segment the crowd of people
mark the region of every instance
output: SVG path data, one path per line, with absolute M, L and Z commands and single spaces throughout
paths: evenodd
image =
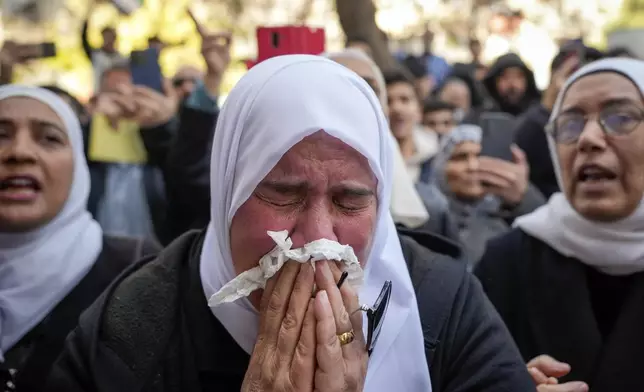
M 507 53 L 488 66 L 479 62 L 480 43 L 471 40 L 472 63 L 449 64 L 434 52 L 401 56 L 398 69 L 379 70 L 364 39 L 348 37 L 346 50 L 313 55 L 283 55 L 257 64 L 238 82 L 220 108 L 220 81 L 230 62 L 230 35 L 209 32 L 196 22 L 207 71 L 184 67 L 159 90 L 133 83 L 129 60 L 116 51 L 116 31 L 104 29 L 102 48 L 83 43 L 96 74 L 96 92 L 87 106 L 58 86 L 22 86 L 7 79 L 17 55 L 7 46 L 0 55 L 0 272 L 0 381 L 4 391 L 88 392 L 153 391 L 419 391 L 456 392 L 483 391 L 596 392 L 644 390 L 637 372 L 644 334 L 639 330 L 644 289 L 643 204 L 644 184 L 644 63 L 623 51 L 605 53 L 571 40 L 552 61 L 550 86 L 540 92 L 530 69 L 515 53 Z M 214 306 L 208 300 L 233 278 L 252 268 L 276 245 L 266 233 L 286 230 L 294 249 L 324 238 L 351 247 L 365 272 L 361 288 L 344 283 L 343 264 L 324 259 L 309 263 L 287 262 L 262 288 L 237 301 Z M 98 152 L 108 141 L 118 152 Z M 152 37 L 150 46 L 163 51 L 163 44 Z

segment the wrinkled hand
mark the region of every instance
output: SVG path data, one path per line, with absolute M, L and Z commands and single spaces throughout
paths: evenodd
M 568 374 L 571 370 L 569 365 L 558 361 L 553 358 L 546 355 L 541 355 L 531 360 L 527 365 L 528 370 L 537 386 L 537 392 L 589 392 L 587 384 L 580 382 L 568 382 L 560 385 L 557 379 Z
M 483 156 L 479 157 L 479 179 L 485 186 L 488 192 L 501 198 L 506 206 L 516 206 L 521 202 L 527 190 L 529 181 L 529 168 L 525 154 L 518 146 L 513 145 L 511 148 L 513 157 L 513 162 L 509 162 L 495 158 Z
M 572 56 L 562 63 L 560 67 L 553 72 L 549 85 L 543 95 L 542 104 L 548 111 L 552 111 L 554 105 L 557 97 L 561 89 L 570 75 L 575 71 L 579 64 L 579 58 Z
M 209 92 L 213 95 L 218 95 L 223 75 L 227 69 L 231 61 L 231 55 L 230 51 L 231 47 L 232 36 L 229 32 L 219 33 L 210 33 L 196 18 L 192 12 L 188 10 L 189 15 L 192 19 L 198 32 L 202 39 L 201 52 L 207 67 L 207 71 L 204 80 Z
M 360 306 L 357 294 L 349 284 L 345 284 L 338 290 L 336 282 L 340 279 L 342 272 L 334 262 L 321 261 L 317 263 L 315 272 L 318 291 L 315 302 L 315 314 L 317 322 L 317 328 L 316 332 L 317 344 L 316 352 L 317 366 L 315 374 L 315 392 L 351 392 L 362 391 L 367 370 L 368 356 L 366 349 L 366 344 L 362 331 L 363 312 L 355 312 Z M 355 340 L 351 343 L 341 346 L 337 335 L 352 330 L 355 335 Z
M 327 391 L 332 392 L 361 391 L 366 373 L 366 354 L 361 326 L 362 317 L 350 317 L 345 306 L 345 302 L 357 307 L 358 301 L 354 292 L 345 284 L 340 291 L 335 286 L 334 274 L 327 262 L 318 262 L 315 273 L 308 263 L 287 262 L 283 268 L 266 285 L 260 307 L 260 324 L 258 336 L 242 386 L 242 392 L 290 392 Z M 356 335 L 354 342 L 341 347 L 337 335 L 339 330 L 345 332 L 353 328 Z M 315 282 L 320 290 L 312 300 L 310 299 Z M 336 268 L 336 274 L 339 280 L 339 272 Z
M 142 128 L 150 128 L 159 126 L 167 123 L 177 114 L 180 100 L 178 94 L 173 88 L 170 81 L 164 80 L 163 86 L 164 94 L 144 86 L 134 86 L 133 91 L 134 102 L 136 106 L 136 111 L 131 118 Z

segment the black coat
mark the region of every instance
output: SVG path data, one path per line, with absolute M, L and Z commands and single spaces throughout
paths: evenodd
M 65 338 L 69 332 L 73 330 L 81 313 L 95 301 L 98 297 L 120 273 L 137 261 L 141 257 L 155 253 L 159 250 L 156 244 L 138 239 L 131 239 L 105 236 L 103 240 L 103 248 L 92 268 L 87 274 L 75 287 L 46 317 L 5 354 L 5 362 L 0 365 L 0 390 L 4 390 L 6 383 L 13 383 L 19 392 L 41 392 L 48 374 L 54 362 L 64 347 Z
M 199 275 L 199 260 L 204 234 L 190 231 L 178 239 L 155 258 L 144 262 L 114 284 L 109 291 L 82 316 L 78 327 L 68 338 L 66 349 L 56 365 L 46 391 L 85 392 L 132 392 L 239 391 L 250 358 L 235 342 L 208 309 Z M 465 392 L 532 391 L 534 386 L 502 322 L 485 297 L 478 282 L 466 272 L 464 264 L 429 251 L 408 237 L 401 241 L 407 258 L 416 258 L 409 263 L 419 296 L 421 319 L 426 336 L 438 336 L 425 342 L 435 391 Z M 438 326 L 425 311 L 434 309 L 447 309 Z M 445 295 L 433 295 L 439 288 Z
M 479 264 L 476 273 L 490 299 L 503 318 L 526 361 L 541 354 L 547 354 L 570 364 L 573 371 L 561 381 L 585 381 L 593 392 L 644 391 L 644 380 L 641 376 L 641 360 L 644 349 L 644 273 L 623 277 L 617 277 L 605 275 L 573 258 L 565 257 L 546 244 L 516 228 L 506 235 L 490 242 L 486 253 Z

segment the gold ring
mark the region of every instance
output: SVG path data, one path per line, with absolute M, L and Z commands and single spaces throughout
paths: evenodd
M 348 344 L 354 341 L 355 337 L 354 331 L 352 330 L 348 332 L 347 332 L 337 335 L 341 346 Z

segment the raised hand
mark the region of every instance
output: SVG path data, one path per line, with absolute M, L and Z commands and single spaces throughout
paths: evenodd
M 201 52 L 207 67 L 205 79 L 206 86 L 211 94 L 215 96 L 219 94 L 219 90 L 222 78 L 230 63 L 231 59 L 230 49 L 231 47 L 232 36 L 229 32 L 211 33 L 200 23 L 192 12 L 188 10 L 189 15 L 193 21 L 198 32 L 202 39 L 202 43 Z

